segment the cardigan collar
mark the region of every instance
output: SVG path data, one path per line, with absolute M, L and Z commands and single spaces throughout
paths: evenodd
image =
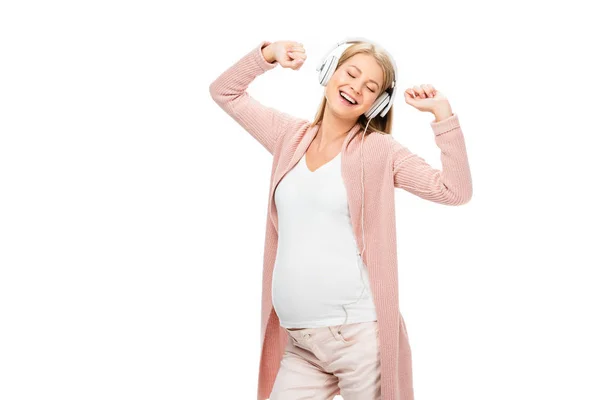
M 321 124 L 317 124 L 308 129 L 301 137 L 292 139 L 298 141 L 293 154 L 284 168 L 275 172 L 273 179 L 273 183 L 270 194 L 270 199 L 271 205 L 269 208 L 269 214 L 277 232 L 278 232 L 278 219 L 275 205 L 274 194 L 277 186 L 284 176 L 288 172 L 293 168 L 306 152 L 310 144 L 314 139 Z M 361 128 L 360 123 L 357 122 L 348 132 L 342 146 L 341 151 L 342 153 L 346 151 L 350 141 Z M 281 161 L 285 162 L 285 157 L 283 157 Z

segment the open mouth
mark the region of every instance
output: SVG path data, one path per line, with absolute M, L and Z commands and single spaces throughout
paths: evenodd
M 347 96 L 346 94 L 342 94 L 342 91 L 339 91 L 339 98 L 340 98 L 342 103 L 348 106 L 353 106 L 357 105 L 357 103 L 352 101 L 353 100 L 348 100 Z M 345 96 L 347 97 L 344 97 Z

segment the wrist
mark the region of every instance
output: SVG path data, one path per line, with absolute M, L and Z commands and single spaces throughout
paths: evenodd
M 273 63 L 276 61 L 275 56 L 273 51 L 273 47 L 272 43 L 269 43 L 269 44 L 261 49 L 262 54 L 265 60 L 269 63 Z
M 453 114 L 452 110 L 449 103 L 448 102 L 444 102 L 436 107 L 432 112 L 435 117 L 435 122 L 438 122 L 442 120 L 452 116 Z

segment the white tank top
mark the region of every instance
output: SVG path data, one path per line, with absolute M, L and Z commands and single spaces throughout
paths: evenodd
M 352 229 L 346 191 L 341 173 L 341 152 L 336 157 L 312 172 L 308 169 L 305 156 L 285 175 L 276 188 L 275 197 L 278 219 L 278 244 L 272 282 L 272 296 L 273 306 L 280 320 L 280 325 L 286 328 L 312 328 L 377 320 L 367 269 L 362 261 Z

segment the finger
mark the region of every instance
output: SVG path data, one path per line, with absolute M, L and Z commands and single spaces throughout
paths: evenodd
M 432 97 L 430 89 L 428 84 L 422 84 L 420 85 L 424 92 L 426 97 Z
M 294 59 L 302 59 L 304 60 L 308 57 L 304 54 L 306 53 L 295 51 L 288 51 L 287 53 L 289 57 L 293 58 Z
M 303 60 L 302 59 L 298 59 L 291 62 L 292 66 L 292 69 L 296 70 L 300 68 L 303 64 Z
M 433 85 L 430 85 L 433 96 L 435 97 L 437 93 L 437 91 Z
M 428 84 L 421 85 L 423 88 L 428 97 L 432 98 L 434 95 L 432 85 Z
M 304 52 L 304 48 L 303 47 L 299 45 L 294 43 L 291 43 L 286 46 L 286 52 L 291 51 L 299 51 Z
M 285 60 L 281 62 L 282 67 L 287 68 L 294 68 L 296 65 L 296 61 L 294 60 Z
M 424 90 L 419 86 L 414 84 L 413 89 L 417 94 L 417 96 L 421 98 L 425 98 L 426 96 Z

